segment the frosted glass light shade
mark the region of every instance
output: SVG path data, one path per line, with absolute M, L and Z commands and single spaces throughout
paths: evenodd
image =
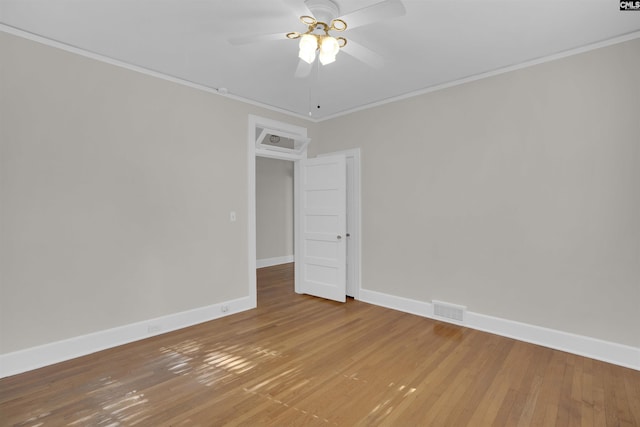
M 299 58 L 310 64 L 314 61 L 315 57 L 315 53 L 318 47 L 318 41 L 315 35 L 310 34 L 306 34 L 301 36 L 299 46 Z
M 335 61 L 337 53 L 339 52 L 339 43 L 335 38 L 331 37 L 323 37 L 320 48 L 320 53 L 319 58 L 322 64 L 325 65 L 329 64 Z

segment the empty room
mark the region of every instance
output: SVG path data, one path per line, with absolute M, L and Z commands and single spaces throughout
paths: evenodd
M 361 0 L 0 0 L 0 426 L 288 426 L 292 425 L 477 426 L 640 426 L 640 1 L 479 0 L 475 1 Z

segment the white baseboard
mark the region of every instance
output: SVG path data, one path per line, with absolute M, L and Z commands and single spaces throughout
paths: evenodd
M 6 377 L 89 354 L 142 339 L 172 331 L 254 308 L 250 303 L 249 297 L 229 301 L 106 330 L 9 353 L 0 355 L 0 378 Z M 640 370 L 640 348 L 628 346 L 570 333 L 466 311 L 465 323 L 450 322 L 467 327 L 599 360 L 633 369 Z M 365 289 L 360 289 L 360 301 L 442 321 L 448 320 L 434 316 L 432 303 L 404 298 Z M 225 305 L 228 311 L 221 311 Z
M 251 305 L 249 296 L 237 299 L 143 321 L 43 345 L 0 355 L 0 378 L 6 377 L 89 354 L 135 341 L 183 328 L 247 310 L 256 307 Z
M 361 301 L 425 317 L 456 324 L 510 338 L 543 346 L 579 355 L 633 369 L 640 370 L 640 348 L 633 347 L 589 337 L 509 320 L 467 311 L 463 323 L 454 322 L 447 319 L 438 317 L 433 314 L 433 307 L 431 303 L 414 300 L 365 289 L 360 289 L 360 297 Z
M 262 268 L 267 267 L 294 262 L 294 255 L 287 255 L 289 256 L 274 257 L 272 258 L 260 259 L 256 261 L 256 268 Z

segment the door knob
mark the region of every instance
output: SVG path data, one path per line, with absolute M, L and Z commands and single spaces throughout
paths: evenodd
M 337 239 L 339 240 L 343 237 L 341 235 L 337 235 Z

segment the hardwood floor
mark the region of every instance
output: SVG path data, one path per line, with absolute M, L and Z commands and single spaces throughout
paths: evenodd
M 342 304 L 293 293 L 293 268 L 291 264 L 258 270 L 259 289 L 257 309 L 0 380 L 0 424 L 4 426 L 118 426 L 319 425 L 468 426 L 640 426 L 640 372 L 581 357 L 351 300 Z

